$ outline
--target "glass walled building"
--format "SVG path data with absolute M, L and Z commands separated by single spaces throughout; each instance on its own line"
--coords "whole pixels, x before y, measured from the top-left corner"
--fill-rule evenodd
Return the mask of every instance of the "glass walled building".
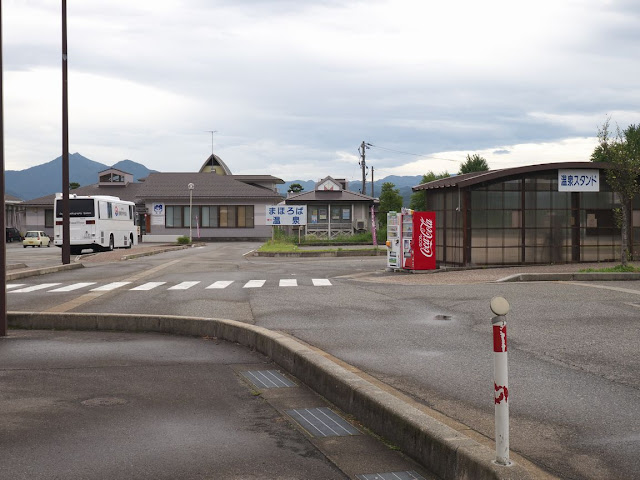
M 458 175 L 413 187 L 413 191 L 423 191 L 426 196 L 427 209 L 436 212 L 436 260 L 442 265 L 504 265 L 607 261 L 620 259 L 620 230 L 614 218 L 614 209 L 619 207 L 619 202 L 606 181 L 607 164 L 588 162 L 572 162 L 529 166 Z M 633 205 L 632 226 L 629 233 L 631 250 L 640 255 L 640 202 L 637 198 Z

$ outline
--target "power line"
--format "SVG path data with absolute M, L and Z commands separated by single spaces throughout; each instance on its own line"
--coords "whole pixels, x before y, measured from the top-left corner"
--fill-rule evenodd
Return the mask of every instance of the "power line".
M 429 155 L 419 154 L 407 152 L 391 149 L 377 145 L 374 145 L 368 142 L 367 145 L 373 147 L 392 152 L 407 155 L 420 157 L 434 159 L 454 162 L 462 164 L 463 160 L 457 160 L 432 156 L 434 155 Z

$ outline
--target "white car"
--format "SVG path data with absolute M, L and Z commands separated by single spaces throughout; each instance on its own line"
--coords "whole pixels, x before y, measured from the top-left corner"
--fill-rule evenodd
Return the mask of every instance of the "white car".
M 22 243 L 24 248 L 28 246 L 36 247 L 35 246 L 41 247 L 44 246 L 50 247 L 50 237 L 42 231 L 28 231 L 25 235 Z

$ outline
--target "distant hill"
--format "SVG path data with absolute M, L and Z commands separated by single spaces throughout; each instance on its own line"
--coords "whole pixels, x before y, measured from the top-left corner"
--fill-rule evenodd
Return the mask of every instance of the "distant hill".
M 17 171 L 9 170 L 5 172 L 5 192 L 23 200 L 29 200 L 61 191 L 62 185 L 62 157 L 58 157 L 52 161 L 23 170 Z M 83 186 L 98 183 L 98 173 L 111 167 L 117 168 L 133 175 L 135 180 L 146 177 L 153 171 L 141 164 L 128 160 L 121 161 L 112 166 L 93 161 L 76 152 L 69 155 L 70 182 L 76 182 Z
M 379 197 L 383 183 L 392 182 L 398 190 L 403 198 L 403 202 L 404 206 L 408 207 L 410 203 L 410 197 L 412 193 L 411 187 L 419 185 L 422 179 L 422 175 L 414 176 L 387 176 L 374 182 L 374 197 Z M 316 181 L 310 180 L 294 180 L 290 181 L 285 181 L 284 185 L 279 185 L 278 189 L 281 194 L 285 195 L 290 185 L 294 183 L 298 183 L 305 188 L 303 191 L 311 191 L 315 187 Z M 348 189 L 354 192 L 361 192 L 362 181 L 349 182 Z M 367 181 L 365 194 L 371 196 L 371 183 Z

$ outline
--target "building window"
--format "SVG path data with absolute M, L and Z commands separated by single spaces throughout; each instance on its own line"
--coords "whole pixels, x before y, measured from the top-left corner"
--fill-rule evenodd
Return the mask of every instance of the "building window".
M 190 207 L 178 205 L 170 206 L 165 207 L 166 212 L 165 217 L 165 227 L 170 228 L 188 228 L 190 219 L 193 227 L 198 226 L 202 228 L 254 228 L 254 205 L 225 205 L 221 206 L 213 205 L 194 205 L 191 214 L 189 212 Z
M 45 209 L 44 213 L 45 215 L 45 227 L 53 228 L 54 226 L 54 218 L 53 209 Z

